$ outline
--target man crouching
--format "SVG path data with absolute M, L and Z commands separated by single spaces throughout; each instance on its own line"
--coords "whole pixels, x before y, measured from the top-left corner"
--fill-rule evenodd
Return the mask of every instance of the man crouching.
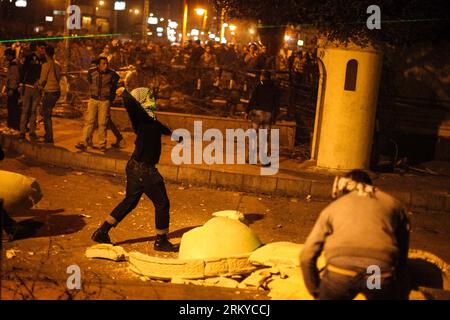
M 116 92 L 118 96 L 122 96 L 124 104 L 136 134 L 135 149 L 126 167 L 127 182 L 125 199 L 112 211 L 100 228 L 96 230 L 92 236 L 92 240 L 99 243 L 111 243 L 108 232 L 127 216 L 138 204 L 143 193 L 152 201 L 155 208 L 156 240 L 154 244 L 154 250 L 172 252 L 177 251 L 177 247 L 168 241 L 169 219 L 169 210 L 170 206 L 163 178 L 155 166 L 159 162 L 161 151 L 161 135 L 171 135 L 171 130 L 159 122 L 154 114 L 155 108 L 151 90 L 147 88 L 138 88 L 129 93 L 125 88 L 121 87 Z
M 323 300 L 347 300 L 352 299 L 359 293 L 363 293 L 368 300 L 377 299 L 401 299 L 401 293 L 398 279 L 399 271 L 406 266 L 409 244 L 409 223 L 406 212 L 401 203 L 386 193 L 374 187 L 370 178 L 365 172 L 358 170 L 353 170 L 344 177 L 336 177 L 332 195 L 336 200 L 326 207 L 321 213 L 306 241 L 301 256 L 301 266 L 305 283 L 310 293 L 316 298 Z M 327 263 L 321 278 L 317 267 L 317 260 L 323 250 Z M 369 279 L 376 276 L 379 286 L 368 285 Z M 373 274 L 373 270 L 379 271 Z

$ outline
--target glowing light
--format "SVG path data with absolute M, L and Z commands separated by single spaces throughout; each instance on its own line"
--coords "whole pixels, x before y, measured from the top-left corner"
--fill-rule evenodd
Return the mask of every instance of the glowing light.
M 100 6 L 102 6 L 106 3 L 102 0 L 100 0 L 99 3 Z
M 191 31 L 191 35 L 196 36 L 200 35 L 199 34 L 199 30 L 197 29 L 192 29 Z
M 253 29 L 249 29 L 249 33 L 252 35 L 255 34 L 255 30 Z
M 230 25 L 229 28 L 231 31 L 234 31 L 238 28 L 234 25 Z
M 136 15 L 140 13 L 140 10 L 138 9 L 134 9 L 134 14 L 136 14 Z
M 18 0 L 15 2 L 15 6 L 18 7 L 26 7 L 27 5 L 27 1 L 25 0 Z
M 156 30 L 158 33 L 162 33 L 164 30 L 164 28 L 162 27 L 157 27 Z
M 159 37 L 162 37 L 164 35 L 161 33 L 157 33 L 158 38 Z
M 204 15 L 206 11 L 205 9 L 201 8 L 196 8 L 195 11 L 197 15 Z
M 215 34 L 211 34 L 213 33 L 209 34 L 209 38 L 211 39 L 215 39 L 216 38 Z M 219 39 L 220 41 L 220 38 Z
M 126 2 L 124 1 L 115 1 L 114 8 L 114 10 L 119 11 L 125 10 L 126 8 Z
M 304 45 L 304 41 L 302 40 L 298 40 L 297 43 L 298 46 L 303 46 Z
M 285 35 L 284 38 L 285 41 L 290 41 L 291 39 L 292 38 L 288 35 Z
M 158 18 L 154 16 L 150 16 L 147 21 L 148 23 L 149 24 L 154 25 L 158 24 Z
M 53 16 L 46 16 L 45 19 L 46 22 L 53 22 Z
M 175 21 L 170 21 L 168 24 L 169 27 L 173 29 L 176 29 L 178 27 L 178 23 Z

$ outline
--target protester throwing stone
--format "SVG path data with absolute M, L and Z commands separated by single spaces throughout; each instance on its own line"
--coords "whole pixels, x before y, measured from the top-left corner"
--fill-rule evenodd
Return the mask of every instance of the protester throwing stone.
M 306 286 L 313 296 L 322 300 L 351 300 L 359 293 L 363 293 L 367 299 L 395 299 L 404 298 L 399 279 L 400 271 L 406 266 L 409 244 L 409 221 L 404 208 L 400 202 L 386 193 L 373 186 L 370 178 L 365 172 L 358 170 L 353 170 L 344 177 L 336 177 L 333 188 L 333 196 L 336 200 L 322 211 L 313 229 L 307 239 L 301 254 L 301 266 Z M 323 250 L 327 264 L 321 278 L 316 263 Z
M 161 155 L 161 135 L 171 135 L 172 131 L 157 120 L 154 112 L 156 108 L 151 90 L 147 88 L 136 88 L 130 93 L 122 86 L 117 91 L 117 96 L 122 96 L 124 104 L 136 134 L 135 149 L 126 167 L 127 182 L 125 199 L 113 210 L 102 225 L 92 236 L 92 240 L 99 243 L 111 243 L 108 232 L 127 216 L 138 204 L 143 193 L 154 203 L 155 211 L 156 239 L 154 249 L 158 251 L 175 252 L 178 248 L 168 241 L 169 223 L 170 219 L 169 212 L 170 205 L 163 178 L 156 167 Z

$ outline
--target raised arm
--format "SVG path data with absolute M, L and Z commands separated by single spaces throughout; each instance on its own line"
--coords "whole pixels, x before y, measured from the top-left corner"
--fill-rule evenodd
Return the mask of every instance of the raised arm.
M 122 87 L 118 89 L 117 90 L 117 94 L 122 97 L 124 104 L 126 110 L 128 114 L 134 130 L 136 131 L 137 128 L 141 120 L 148 116 L 147 115 L 145 111 L 140 105 L 138 101 L 123 87 Z

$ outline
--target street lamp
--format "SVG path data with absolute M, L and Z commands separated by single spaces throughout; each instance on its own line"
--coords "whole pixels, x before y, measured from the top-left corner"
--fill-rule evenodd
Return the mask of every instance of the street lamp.
M 18 7 L 26 7 L 27 5 L 27 1 L 25 0 L 18 0 L 15 2 L 15 6 Z
M 124 1 L 115 1 L 114 8 L 114 10 L 118 11 L 122 11 L 125 10 L 126 6 L 126 2 Z
M 196 8 L 195 10 L 196 14 L 201 16 L 205 14 L 206 10 L 202 8 Z
M 229 28 L 231 31 L 234 31 L 238 28 L 234 25 L 230 25 Z
M 203 30 L 203 32 L 206 28 L 207 14 L 207 10 L 203 8 L 196 8 L 195 11 L 197 15 L 202 16 L 203 16 L 203 18 L 201 30 Z
M 100 0 L 99 3 L 100 6 L 102 6 L 106 3 L 102 0 Z

